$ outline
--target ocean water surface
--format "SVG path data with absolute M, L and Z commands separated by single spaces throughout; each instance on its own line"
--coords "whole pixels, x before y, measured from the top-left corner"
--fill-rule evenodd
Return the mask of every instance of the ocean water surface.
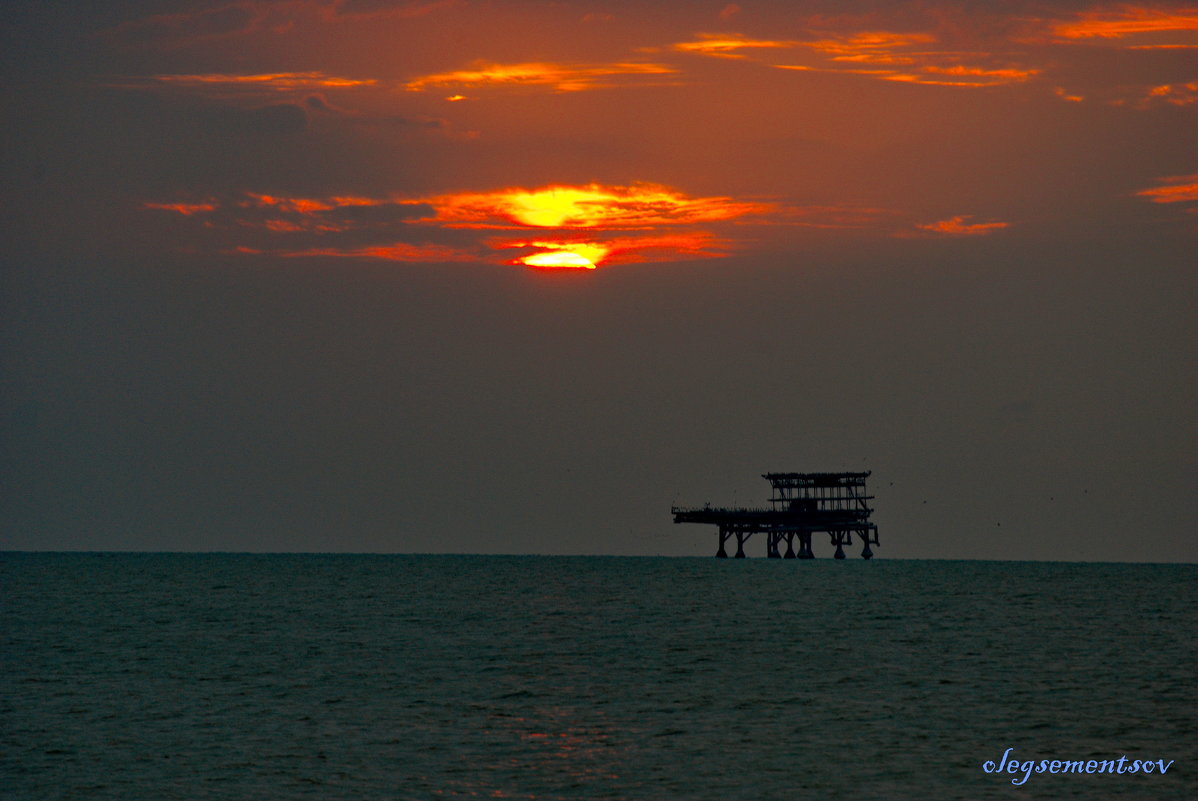
M 844 799 L 1198 799 L 1198 566 L 988 562 L 571 557 L 9 553 L 0 557 L 0 797 L 9 801 L 223 799 L 624 799 L 628 801 Z M 986 773 L 983 763 L 1000 761 L 1009 748 L 1008 760 L 1165 760 L 1166 773 L 1030 773 Z

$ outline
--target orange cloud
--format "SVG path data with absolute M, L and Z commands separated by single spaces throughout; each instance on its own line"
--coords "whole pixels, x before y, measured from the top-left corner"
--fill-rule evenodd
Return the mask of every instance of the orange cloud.
M 333 196 L 326 201 L 334 206 L 343 207 L 363 207 L 389 205 L 414 205 L 416 201 L 407 201 L 391 198 L 374 198 L 362 196 Z
M 825 58 L 822 65 L 800 64 L 776 64 L 781 69 L 852 74 L 886 81 L 938 86 L 980 88 L 1024 82 L 1039 74 L 1039 69 L 1021 67 L 1003 60 L 998 54 L 936 49 L 937 37 L 929 33 L 903 33 L 875 30 L 800 42 L 802 46 Z
M 349 249 L 327 248 L 314 248 L 305 250 L 281 252 L 277 255 L 288 258 L 325 257 L 390 261 L 399 262 L 422 262 L 429 263 L 452 262 L 476 262 L 480 259 L 470 252 L 445 246 L 428 244 L 416 245 L 401 242 L 392 244 Z
M 987 70 L 978 68 L 958 67 L 940 69 L 928 67 L 923 72 L 943 76 L 939 78 L 922 75 L 918 76 L 904 75 L 889 76 L 885 79 L 911 82 L 928 85 L 951 86 L 978 88 L 1012 84 L 1026 81 L 1041 73 L 1038 69 L 1019 70 L 1012 69 Z
M 1167 84 L 1152 87 L 1140 104 L 1142 107 L 1158 101 L 1177 106 L 1186 106 L 1198 102 L 1198 80 L 1185 83 Z
M 749 39 L 740 34 L 716 34 L 698 33 L 699 40 L 674 44 L 673 49 L 684 52 L 727 58 L 745 58 L 736 51 L 743 49 L 784 48 L 794 47 L 800 43 L 793 41 Z
M 896 74 L 896 70 L 884 69 L 854 69 L 839 67 L 818 67 L 809 65 L 793 64 L 778 64 L 772 66 L 777 69 L 796 71 L 868 76 L 880 78 Z
M 973 88 L 984 88 L 1024 82 L 1039 74 L 1040 70 L 999 69 L 989 70 L 982 68 L 959 65 L 947 67 L 927 66 L 919 67 L 917 72 L 880 69 L 838 69 L 820 68 L 803 65 L 773 65 L 779 69 L 816 72 L 828 72 L 863 76 L 886 81 L 934 86 Z
M 200 203 L 143 203 L 142 208 L 167 210 L 187 216 L 214 215 L 204 221 L 207 227 L 235 227 L 249 229 L 261 229 L 280 235 L 303 233 L 323 235 L 372 230 L 385 231 L 430 211 L 425 204 L 401 199 L 342 196 L 323 198 L 275 195 L 247 192 L 240 199 L 223 202 L 212 200 Z
M 914 63 L 913 55 L 894 52 L 903 48 L 931 43 L 936 41 L 934 36 L 922 33 L 904 34 L 882 31 L 874 31 L 827 39 L 802 42 L 804 46 L 829 56 L 833 61 L 877 64 L 907 64 Z
M 154 203 L 148 202 L 141 204 L 143 208 L 174 211 L 185 216 L 189 216 L 200 213 L 214 212 L 217 207 L 215 203 Z
M 1198 202 L 1198 173 L 1188 175 L 1159 178 L 1157 182 L 1165 185 L 1136 192 L 1136 196 L 1145 197 L 1155 203 L 1163 203 Z
M 925 66 L 921 68 L 923 75 L 897 72 L 879 75 L 881 79 L 892 81 L 914 83 L 928 85 L 966 87 L 987 87 L 1022 82 L 1039 74 L 1039 70 L 997 69 L 992 70 L 958 65 L 949 67 Z
M 922 68 L 924 72 L 929 73 L 950 76 L 959 76 L 969 78 L 978 78 L 1003 82 L 1015 82 L 1024 81 L 1041 72 L 1036 69 L 988 69 L 958 65 L 945 67 L 930 65 Z
M 559 93 L 611 87 L 605 79 L 629 76 L 652 76 L 674 74 L 676 69 L 661 64 L 634 62 L 622 62 L 594 65 L 575 65 L 532 62 L 515 64 L 500 64 L 478 63 L 472 68 L 418 77 L 408 82 L 404 87 L 410 91 L 422 91 L 431 87 L 475 87 L 491 85 L 549 86 Z
M 298 232 L 306 229 L 305 227 L 297 223 L 285 220 L 275 219 L 265 221 L 262 225 L 266 228 L 277 233 L 288 232 Z
M 1007 222 L 973 223 L 968 222 L 974 215 L 958 215 L 948 219 L 926 224 L 916 225 L 919 229 L 947 235 L 965 236 L 988 235 L 1009 226 Z
M 1114 39 L 1146 34 L 1186 32 L 1198 32 L 1198 6 L 1172 9 L 1126 6 L 1117 10 L 1109 9 L 1093 10 L 1080 13 L 1074 21 L 1056 24 L 1052 32 L 1061 39 L 1089 39 L 1093 38 Z
M 484 193 L 463 193 L 421 199 L 436 210 L 435 218 L 420 222 L 439 222 L 453 227 L 618 228 L 624 229 L 725 220 L 749 214 L 761 214 L 773 208 L 770 204 L 736 201 L 726 197 L 693 198 L 666 187 L 649 184 L 640 184 L 627 187 L 612 187 L 592 184 L 587 186 L 553 186 L 532 190 L 513 188 Z
M 242 219 L 236 221 L 237 225 L 248 228 L 263 228 L 275 233 L 292 233 L 305 232 L 326 233 L 343 232 L 352 230 L 354 226 L 342 223 L 335 223 L 327 222 L 315 217 L 301 217 L 292 219 L 272 218 L 259 221 Z
M 302 214 L 310 214 L 314 212 L 331 210 L 336 205 L 348 205 L 340 203 L 333 203 L 307 198 L 291 198 L 252 193 L 245 193 L 250 200 L 241 202 L 243 206 L 273 207 L 283 211 L 296 212 Z
M 247 74 L 206 73 L 202 74 L 161 74 L 152 76 L 151 80 L 160 84 L 188 87 L 209 87 L 216 86 L 254 88 L 275 91 L 286 91 L 345 88 L 369 86 L 376 86 L 379 82 L 374 79 L 352 79 L 333 76 L 319 72 L 281 72 L 277 73 Z

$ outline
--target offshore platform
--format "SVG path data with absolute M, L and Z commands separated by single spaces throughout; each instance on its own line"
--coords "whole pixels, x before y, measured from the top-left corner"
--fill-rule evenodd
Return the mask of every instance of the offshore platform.
M 761 476 L 771 482 L 770 508 L 711 507 L 671 507 L 675 523 L 698 523 L 718 526 L 718 558 L 727 558 L 726 543 L 734 535 L 737 543 L 735 558 L 745 558 L 744 544 L 755 533 L 766 534 L 766 555 L 770 558 L 815 558 L 812 548 L 812 534 L 826 532 L 835 548 L 834 559 L 845 559 L 844 545 L 852 545 L 852 534 L 856 533 L 862 542 L 861 557 L 872 559 L 871 545 L 879 545 L 877 526 L 868 519 L 873 510 L 867 502 L 874 498 L 866 494 L 865 479 L 870 475 L 869 471 L 861 473 L 768 473 Z M 786 544 L 785 554 L 779 548 L 784 540 Z M 799 544 L 798 553 L 794 547 L 796 538 Z

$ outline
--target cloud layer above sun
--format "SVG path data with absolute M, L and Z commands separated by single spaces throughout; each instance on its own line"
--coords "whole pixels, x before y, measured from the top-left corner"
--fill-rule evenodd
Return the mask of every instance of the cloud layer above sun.
M 108 48 L 108 67 L 86 79 L 113 109 L 137 108 L 150 124 L 123 128 L 148 155 L 175 147 L 185 157 L 162 161 L 169 170 L 197 164 L 169 189 L 145 192 L 135 205 L 147 220 L 176 220 L 171 235 L 196 237 L 180 247 L 279 258 L 496 263 L 585 270 L 624 263 L 721 258 L 767 250 L 799 253 L 816 236 L 973 242 L 1011 237 L 1059 219 L 1087 220 L 1097 211 L 1191 226 L 1192 174 L 1198 166 L 1182 132 L 1198 123 L 1198 7 L 1192 4 L 1010 3 L 767 2 L 708 9 L 685 6 L 589 8 L 577 3 L 489 5 L 471 2 L 238 0 L 221 5 L 178 6 L 113 23 L 91 37 L 95 47 Z M 1135 140 L 1145 145 L 1134 152 L 1115 143 Z
M 775 207 L 769 203 L 740 201 L 725 197 L 694 197 L 659 185 L 607 186 L 592 184 L 584 186 L 552 186 L 535 189 L 512 188 L 482 192 L 452 193 L 421 198 L 337 196 L 322 198 L 293 197 L 248 193 L 233 201 L 147 202 L 144 208 L 198 219 L 203 226 L 264 232 L 278 239 L 268 247 L 237 245 L 231 252 L 396 261 L 476 261 L 493 260 L 536 268 L 591 269 L 604 264 L 717 257 L 735 247 L 735 242 L 701 227 L 708 224 L 773 215 Z M 424 232 L 449 229 L 474 231 L 470 242 L 453 247 L 418 240 Z M 383 241 L 368 245 L 344 245 L 343 241 L 365 237 Z

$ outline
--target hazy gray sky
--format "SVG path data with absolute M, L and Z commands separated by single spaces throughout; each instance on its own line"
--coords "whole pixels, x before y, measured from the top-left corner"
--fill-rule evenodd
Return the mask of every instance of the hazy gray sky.
M 764 503 L 767 471 L 871 470 L 882 557 L 1196 561 L 1195 270 L 1198 244 L 1198 11 L 1183 4 L 858 3 L 396 2 L 270 0 L 161 2 L 72 6 L 14 1 L 0 11 L 2 309 L 3 548 L 660 554 L 714 554 L 713 531 L 671 524 L 671 503 Z

